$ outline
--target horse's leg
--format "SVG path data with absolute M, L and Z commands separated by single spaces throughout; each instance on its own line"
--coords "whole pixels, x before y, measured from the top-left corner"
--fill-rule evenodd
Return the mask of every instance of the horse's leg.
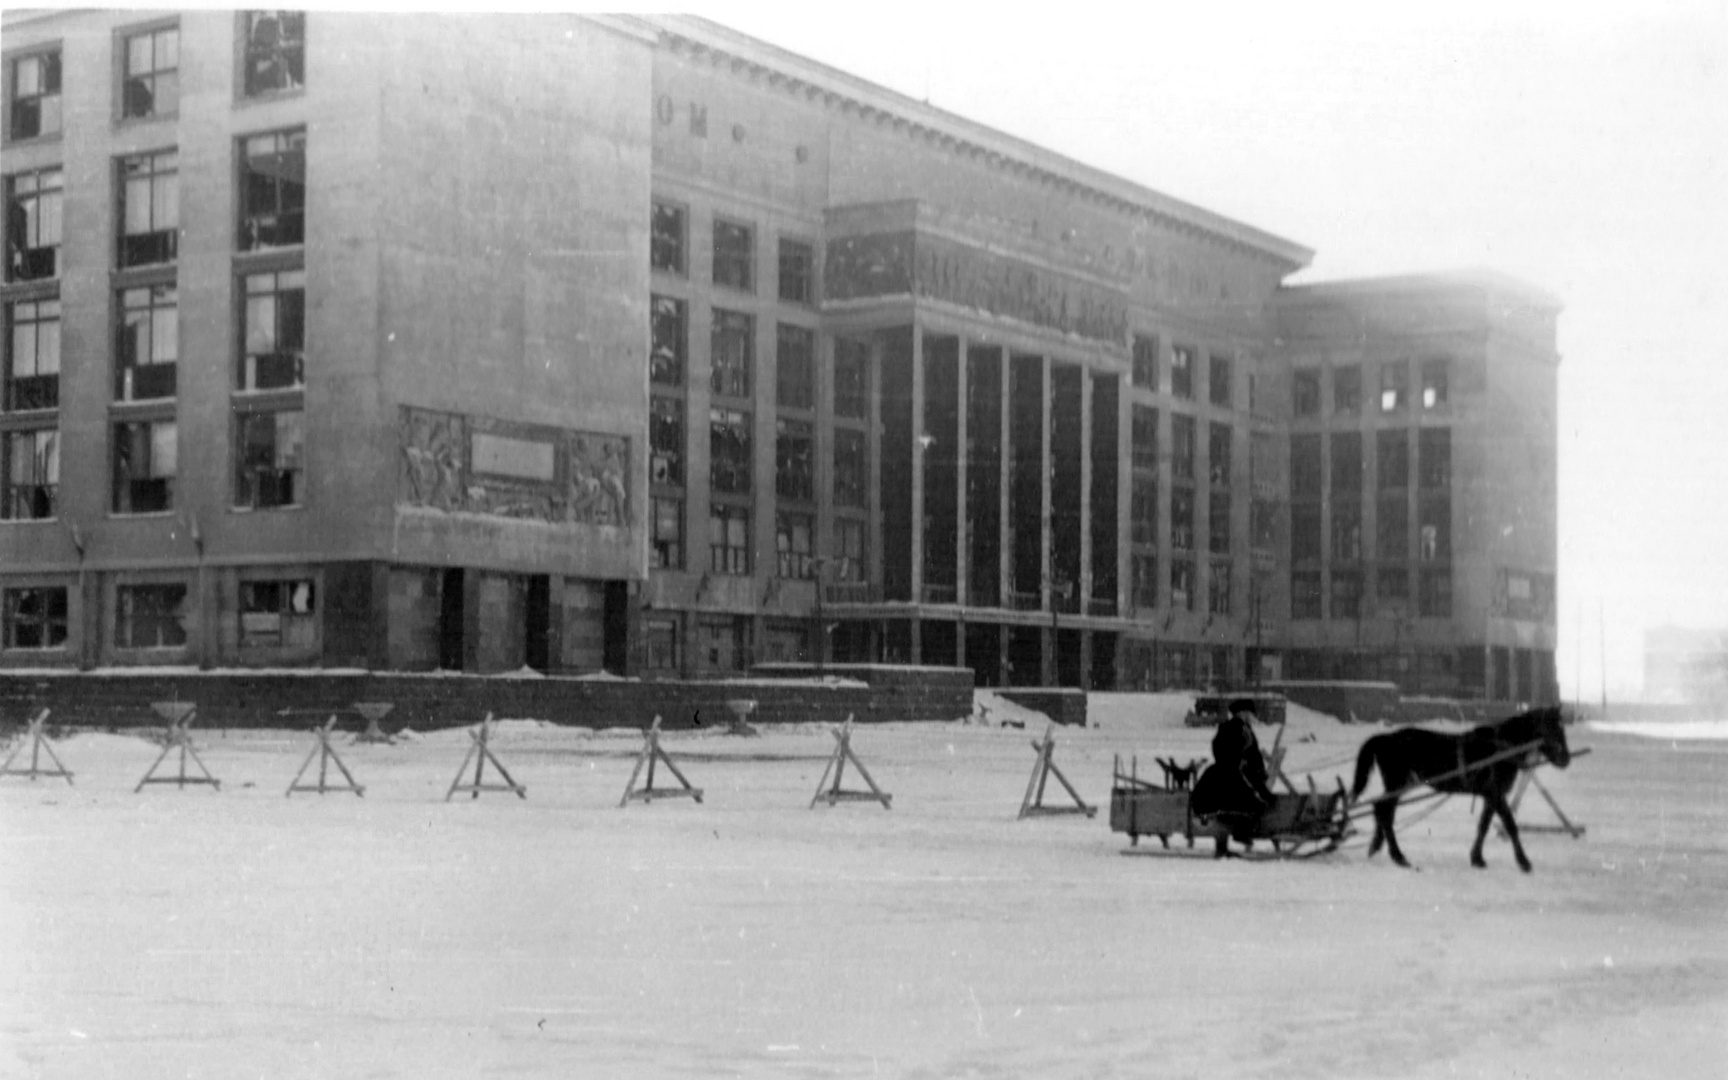
M 1374 809 L 1376 821 L 1376 842 L 1383 837 L 1390 857 L 1397 866 L 1408 868 L 1410 865 L 1401 850 L 1396 837 L 1393 825 L 1397 804 L 1396 799 L 1383 799 L 1376 802 Z
M 1514 816 L 1504 794 L 1499 791 L 1494 791 L 1484 798 L 1493 811 L 1498 813 L 1513 847 L 1516 860 L 1521 870 L 1526 873 L 1531 872 L 1532 866 L 1522 846 Z M 1478 839 L 1478 849 L 1482 841 L 1482 834 L 1486 832 L 1487 813 L 1485 810 L 1484 825 Z
M 1491 796 L 1485 796 L 1479 818 L 1478 832 L 1470 852 L 1470 861 L 1472 866 L 1478 868 L 1486 868 L 1483 850 L 1486 835 L 1495 813 L 1495 806 Z

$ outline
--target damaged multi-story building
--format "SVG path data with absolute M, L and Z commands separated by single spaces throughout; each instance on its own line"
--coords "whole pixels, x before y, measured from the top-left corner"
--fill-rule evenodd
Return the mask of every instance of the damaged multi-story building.
M 706 21 L 680 17 L 358 15 L 341 13 L 66 11 L 4 15 L 5 352 L 0 437 L 0 665 L 81 667 L 153 664 L 719 676 L 772 660 L 966 665 L 981 684 L 1123 688 L 1241 684 L 1263 677 L 1393 679 L 1407 692 L 1527 700 L 1554 694 L 1556 300 L 1535 288 L 1484 272 L 1286 285 L 1313 257 L 1307 248 Z

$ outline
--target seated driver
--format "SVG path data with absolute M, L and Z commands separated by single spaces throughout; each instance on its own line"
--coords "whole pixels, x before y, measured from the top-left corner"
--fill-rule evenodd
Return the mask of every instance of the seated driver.
M 1251 846 L 1255 824 L 1273 801 L 1266 764 L 1252 727 L 1258 713 L 1252 699 L 1240 698 L 1230 702 L 1229 717 L 1220 723 L 1212 741 L 1212 764 L 1195 783 L 1190 799 L 1191 810 L 1197 816 L 1214 818 L 1228 830 L 1229 835 L 1245 846 Z M 1227 837 L 1217 838 L 1217 858 L 1230 857 Z

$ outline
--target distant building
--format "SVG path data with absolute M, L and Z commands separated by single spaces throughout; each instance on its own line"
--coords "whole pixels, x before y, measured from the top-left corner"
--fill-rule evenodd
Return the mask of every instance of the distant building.
M 1188 686 L 1282 677 L 1393 678 L 1409 691 L 1526 700 L 1554 697 L 1556 299 L 1495 274 L 1429 275 L 1286 287 L 1310 250 L 697 18 L 552 15 L 467 18 L 279 12 L 65 12 L 5 15 L 6 348 L 0 422 L 0 665 L 201 664 L 726 675 L 763 659 L 965 663 L 983 685 Z
M 1728 704 L 1728 629 L 1692 629 L 1669 625 L 1646 631 L 1644 646 L 1644 701 L 1653 703 L 1674 704 Z

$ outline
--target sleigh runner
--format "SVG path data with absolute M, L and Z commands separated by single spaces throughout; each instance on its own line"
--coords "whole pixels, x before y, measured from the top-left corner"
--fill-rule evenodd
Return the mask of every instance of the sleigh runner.
M 1110 821 L 1113 832 L 1126 833 L 1135 848 L 1142 836 L 1157 836 L 1164 850 L 1170 849 L 1171 837 L 1181 837 L 1191 849 L 1196 838 L 1219 839 L 1232 835 L 1232 829 L 1218 818 L 1198 815 L 1192 811 L 1189 791 L 1160 786 L 1139 776 L 1137 759 L 1131 759 L 1126 772 L 1120 757 L 1115 760 L 1111 799 Z M 1253 840 L 1270 842 L 1274 857 L 1305 858 L 1335 850 L 1350 831 L 1346 794 L 1341 779 L 1334 791 L 1318 791 L 1310 777 L 1308 792 L 1291 790 L 1275 793 L 1273 801 L 1247 829 Z

